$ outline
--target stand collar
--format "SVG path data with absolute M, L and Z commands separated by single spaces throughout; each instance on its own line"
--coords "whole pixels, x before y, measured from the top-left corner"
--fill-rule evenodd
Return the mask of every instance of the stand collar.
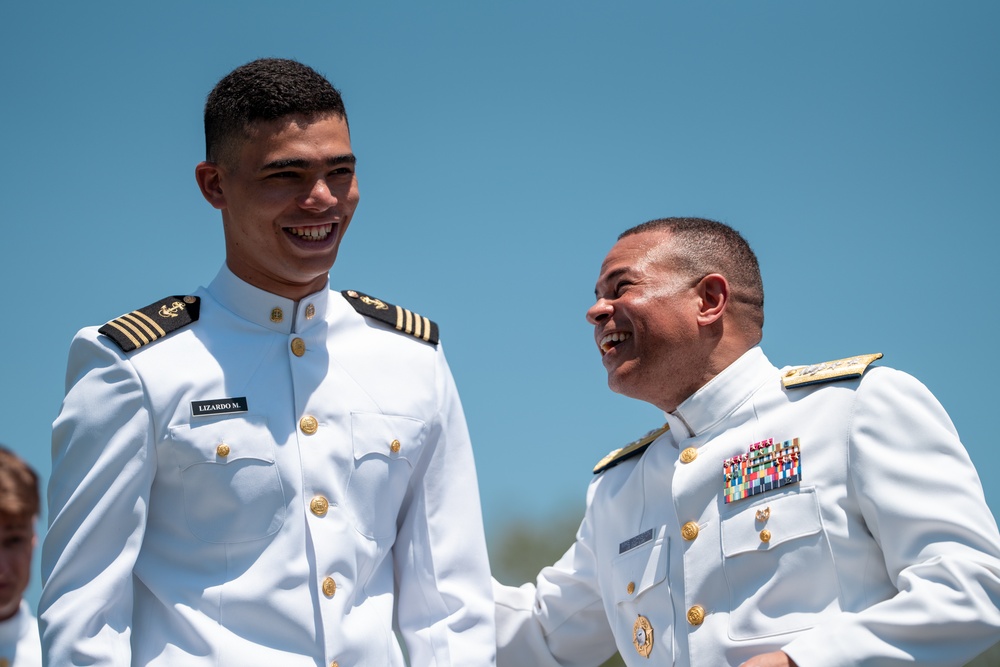
M 286 334 L 302 332 L 314 324 L 326 319 L 329 297 L 329 282 L 319 291 L 309 295 L 297 302 L 257 288 L 239 278 L 224 264 L 215 278 L 209 285 L 207 289 L 211 296 L 227 309 L 246 320 L 275 332 Z

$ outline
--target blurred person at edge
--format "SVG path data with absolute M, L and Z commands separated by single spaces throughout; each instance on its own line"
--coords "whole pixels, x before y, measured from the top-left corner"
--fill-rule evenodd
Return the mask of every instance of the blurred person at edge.
M 277 665 L 284 667 L 402 667 L 406 654 L 412 667 L 491 667 L 495 662 L 493 602 L 472 449 L 459 397 L 433 321 L 352 290 L 331 291 L 328 275 L 360 198 L 347 118 L 340 93 L 319 73 L 296 61 L 269 58 L 247 63 L 225 76 L 209 94 L 205 108 L 207 157 L 194 171 L 204 199 L 221 212 L 227 261 L 209 286 L 157 302 L 77 334 L 69 353 L 66 396 L 53 428 L 53 465 L 49 489 L 50 527 L 42 546 L 43 588 L 39 615 L 43 652 L 50 666 Z
M 37 621 L 23 598 L 30 576 L 32 557 L 36 541 L 35 524 L 40 508 L 39 484 L 37 474 L 21 458 L 5 447 L 0 446 L 0 667 L 36 667 L 42 665 Z
M 604 260 L 596 286 L 596 301 L 587 313 L 612 391 L 653 404 L 664 411 L 667 423 L 598 463 L 575 542 L 555 565 L 542 570 L 535 583 L 518 588 L 495 585 L 499 667 L 581 667 L 598 665 L 617 649 L 628 666 L 749 667 L 959 666 L 1000 640 L 1000 539 L 977 473 L 947 414 L 928 389 L 909 375 L 887 367 L 870 367 L 878 353 L 804 366 L 776 369 L 761 350 L 764 290 L 756 257 L 742 236 L 727 225 L 695 217 L 653 220 L 624 232 Z

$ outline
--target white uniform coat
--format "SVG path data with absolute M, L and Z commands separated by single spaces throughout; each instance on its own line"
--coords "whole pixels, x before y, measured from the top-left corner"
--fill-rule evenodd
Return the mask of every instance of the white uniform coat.
M 888 368 L 872 368 L 860 379 L 788 389 L 759 348 L 754 348 L 666 416 L 670 428 L 645 451 L 596 476 L 589 488 L 586 513 L 574 545 L 556 565 L 541 572 L 536 587 L 497 588 L 498 665 L 597 665 L 617 648 L 630 667 L 733 667 L 760 653 L 782 649 L 801 667 L 837 667 L 911 665 L 962 665 L 1000 639 L 1000 535 L 984 499 L 980 480 L 946 413 L 929 391 L 912 377 Z M 768 438 L 780 443 L 799 437 L 802 482 L 725 504 L 723 461 Z M 639 615 L 647 619 L 654 638 L 648 659 L 640 656 L 632 640 Z
M 225 266 L 208 288 L 198 290 L 201 319 L 127 355 L 94 328 L 83 329 L 72 342 L 67 373 L 67 395 L 53 429 L 53 463 L 49 492 L 50 527 L 43 544 L 42 645 L 49 666 L 92 665 L 385 667 L 405 664 L 392 626 L 397 623 L 413 666 L 494 665 L 493 605 L 473 457 L 460 400 L 442 350 L 357 313 L 339 293 L 324 290 L 295 303 L 241 282 Z M 247 411 L 193 418 L 193 401 L 225 402 L 245 396 Z M 282 311 L 281 321 L 272 321 L 275 307 Z
M 17 613 L 9 619 L 0 622 L 0 666 L 7 667 L 40 667 L 42 663 L 37 622 L 26 602 L 22 599 Z

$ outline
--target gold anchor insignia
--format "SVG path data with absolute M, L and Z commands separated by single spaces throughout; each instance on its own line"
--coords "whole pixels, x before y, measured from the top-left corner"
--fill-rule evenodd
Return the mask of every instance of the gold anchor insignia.
M 367 305 L 373 306 L 379 310 L 388 310 L 388 307 L 385 303 L 378 299 L 374 299 L 370 297 L 366 296 L 359 296 L 360 300 Z
M 186 307 L 184 303 L 178 301 L 174 301 L 169 308 L 165 305 L 161 306 L 158 313 L 161 317 L 168 318 L 173 318 L 178 316 L 180 311 L 183 311 Z
M 647 618 L 639 614 L 633 626 L 633 643 L 639 655 L 648 659 L 653 645 L 653 630 Z

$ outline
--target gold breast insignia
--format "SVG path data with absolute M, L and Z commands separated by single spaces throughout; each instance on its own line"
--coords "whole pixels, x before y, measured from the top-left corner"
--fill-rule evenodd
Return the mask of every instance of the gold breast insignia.
M 633 627 L 633 643 L 638 654 L 648 659 L 650 655 L 653 644 L 653 629 L 648 619 L 642 615 L 638 615 Z

